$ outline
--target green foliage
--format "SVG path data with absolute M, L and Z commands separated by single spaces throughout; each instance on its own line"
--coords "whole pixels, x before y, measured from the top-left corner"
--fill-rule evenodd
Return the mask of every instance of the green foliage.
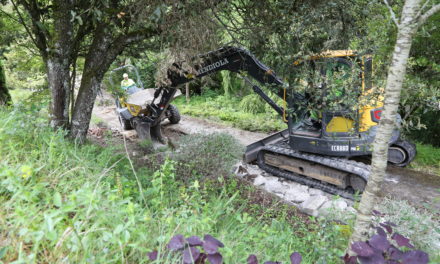
M 239 105 L 239 108 L 248 113 L 254 114 L 263 113 L 265 112 L 265 107 L 266 103 L 256 94 L 249 94 L 242 99 Z
M 11 96 L 8 89 L 6 85 L 6 78 L 5 76 L 3 64 L 1 58 L 0 61 L 0 105 L 9 105 L 11 102 Z
M 8 81 L 8 85 L 12 91 L 14 89 L 27 90 L 37 90 L 42 89 L 47 86 L 46 82 L 45 69 L 42 59 L 34 54 L 26 48 L 21 46 L 14 46 L 14 49 L 12 49 L 8 52 L 4 54 L 7 60 L 5 62 L 6 73 Z
M 180 150 L 173 155 L 174 159 L 180 162 L 180 165 L 178 171 L 179 176 L 186 180 L 196 171 L 198 175 L 204 178 L 211 178 L 216 179 L 221 175 L 229 176 L 231 168 L 240 158 L 245 148 L 235 139 L 232 136 L 224 134 L 212 134 L 208 135 L 200 134 L 186 135 L 179 139 Z
M 143 83 L 145 88 L 152 88 L 156 87 L 156 83 L 155 76 L 157 69 L 157 65 L 162 56 L 149 52 L 143 52 L 138 58 L 132 59 L 135 61 L 134 64 L 138 69 L 139 70 L 140 78 L 141 79 Z
M 231 74 L 229 71 L 223 71 L 221 72 L 222 80 L 222 86 L 225 95 L 229 96 L 232 89 Z
M 425 144 L 429 144 L 435 147 L 440 147 L 440 120 L 439 118 L 440 110 L 436 111 L 432 111 L 427 110 L 427 111 L 414 112 L 413 115 L 416 116 L 411 119 L 407 120 L 407 123 L 410 128 L 406 134 L 412 139 L 420 142 Z
M 178 106 L 181 113 L 193 116 L 200 117 L 209 118 L 215 121 L 220 121 L 232 126 L 242 129 L 252 131 L 272 132 L 281 130 L 286 128 L 286 125 L 282 122 L 280 117 L 276 114 L 274 110 L 265 108 L 266 112 L 257 114 L 252 114 L 245 111 L 240 107 L 241 103 L 241 99 L 238 97 L 230 97 L 219 95 L 212 91 L 201 96 L 193 96 L 188 104 L 183 98 L 177 98 L 173 103 Z
M 256 204 L 249 204 L 248 192 L 234 180 L 223 179 L 220 174 L 209 184 L 200 185 L 198 180 L 207 168 L 216 169 L 215 173 L 226 173 L 226 168 L 236 157 L 238 150 L 230 154 L 234 143 L 230 137 L 215 135 L 208 137 L 204 145 L 200 139 L 193 140 L 198 147 L 187 145 L 195 154 L 201 149 L 200 154 L 192 156 L 207 167 L 198 167 L 193 163 L 194 176 L 181 182 L 179 173 L 180 161 L 166 160 L 157 172 L 152 172 L 144 168 L 133 171 L 127 159 L 111 149 L 88 144 L 81 146 L 67 140 L 63 131 L 55 131 L 46 124 L 47 113 L 39 107 L 29 104 L 27 108 L 20 107 L 12 110 L 0 109 L 0 199 L 2 206 L 0 217 L 0 236 L 2 243 L 0 249 L 0 260 L 6 263 L 32 263 L 36 262 L 53 263 L 68 261 L 74 263 L 148 263 L 146 253 L 156 249 L 162 251 L 171 237 L 177 233 L 187 235 L 211 233 L 227 245 L 222 251 L 226 263 L 243 263 L 249 252 L 257 254 L 260 259 L 280 259 L 293 250 L 303 253 L 305 263 L 315 263 L 321 258 L 335 263 L 348 241 L 331 225 L 312 221 L 303 222 L 298 216 L 285 214 L 276 202 L 267 208 Z M 218 151 L 207 158 L 215 161 L 203 161 L 202 157 L 214 151 Z M 167 256 L 164 263 L 172 263 L 172 256 Z M 256 214 L 249 208 L 259 208 L 260 214 Z M 331 243 L 332 251 L 327 248 Z M 192 144 L 188 138 L 187 144 Z
M 411 164 L 411 168 L 414 168 L 418 170 L 421 170 L 429 172 L 435 175 L 439 175 L 440 177 L 440 148 L 436 148 L 431 145 L 422 144 L 418 143 L 417 146 L 417 155 L 415 159 Z

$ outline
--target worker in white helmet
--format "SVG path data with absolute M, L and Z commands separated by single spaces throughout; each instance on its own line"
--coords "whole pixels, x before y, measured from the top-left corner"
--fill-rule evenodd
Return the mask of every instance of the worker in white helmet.
M 142 90 L 137 87 L 135 82 L 131 79 L 129 77 L 127 73 L 124 73 L 123 75 L 123 79 L 121 82 L 121 88 L 129 94 L 132 94 L 136 92 Z

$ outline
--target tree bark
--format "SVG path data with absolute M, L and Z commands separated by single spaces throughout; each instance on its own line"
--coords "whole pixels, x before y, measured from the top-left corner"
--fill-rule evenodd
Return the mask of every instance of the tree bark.
M 392 63 L 389 69 L 385 91 L 384 109 L 383 109 L 377 133 L 373 146 L 374 147 L 371 166 L 372 170 L 365 190 L 359 205 L 358 213 L 353 233 L 349 243 L 349 252 L 353 255 L 350 246 L 352 242 L 359 241 L 366 241 L 371 222 L 372 212 L 378 201 L 378 194 L 386 173 L 388 150 L 388 143 L 391 138 L 392 132 L 396 124 L 396 117 L 402 89 L 402 85 L 406 72 L 406 68 L 413 37 L 417 29 L 417 15 L 420 8 L 421 0 L 407 0 L 404 5 L 400 22 L 398 25 L 398 33 L 392 59 Z
M 73 26 L 70 11 L 73 6 L 71 0 L 67 0 L 63 1 L 54 1 L 53 11 L 54 13 L 54 25 L 53 46 L 48 55 L 46 62 L 48 83 L 51 91 L 51 126 L 55 128 L 68 128 L 69 120 L 70 85 L 70 74 L 71 54 L 73 38 Z
M 189 84 L 188 82 L 185 86 L 185 88 L 186 102 L 189 103 L 190 101 L 190 95 Z
M 3 105 L 10 105 L 11 103 L 11 97 L 8 89 L 6 85 L 6 80 L 4 68 L 1 59 L 0 62 L 0 106 Z
M 126 38 L 117 38 L 116 41 L 111 34 L 107 33 L 103 24 L 101 27 L 98 27 L 94 35 L 95 36 L 86 58 L 80 86 L 72 115 L 71 130 L 71 137 L 81 144 L 85 141 L 88 130 L 94 104 L 98 92 L 105 73 L 109 68 L 111 64 L 123 50 L 127 41 L 130 39 Z
M 70 132 L 70 136 L 78 142 L 83 143 L 86 138 L 94 104 L 96 97 L 101 85 L 102 80 L 104 76 L 117 56 L 122 53 L 126 46 L 140 40 L 149 38 L 158 34 L 157 29 L 151 29 L 139 31 L 135 31 L 117 36 L 115 38 L 104 22 L 97 26 L 93 34 L 94 38 L 85 59 L 84 68 L 80 86 L 72 115 L 72 119 Z

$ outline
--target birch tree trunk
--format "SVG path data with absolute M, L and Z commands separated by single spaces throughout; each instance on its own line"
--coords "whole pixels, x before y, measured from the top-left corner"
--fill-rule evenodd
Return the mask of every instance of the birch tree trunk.
M 417 30 L 418 24 L 418 14 L 421 4 L 421 0 L 406 0 L 402 12 L 400 21 L 398 28 L 397 38 L 392 58 L 392 62 L 388 72 L 385 94 L 384 108 L 382 112 L 377 134 L 373 146 L 372 162 L 371 166 L 372 170 L 365 190 L 362 196 L 355 225 L 354 230 L 349 243 L 349 254 L 354 255 L 351 251 L 351 243 L 357 241 L 365 241 L 370 227 L 372 215 L 372 211 L 378 200 L 378 192 L 379 192 L 386 173 L 388 150 L 388 143 L 390 140 L 392 132 L 396 124 L 396 117 L 400 99 L 403 81 L 406 73 L 406 68 L 413 37 Z

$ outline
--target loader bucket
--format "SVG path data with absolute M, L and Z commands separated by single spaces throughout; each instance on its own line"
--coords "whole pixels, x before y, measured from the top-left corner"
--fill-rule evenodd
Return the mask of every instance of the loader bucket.
M 150 140 L 154 143 L 155 142 L 160 142 L 160 143 L 164 144 L 166 143 L 164 138 L 162 135 L 161 126 L 162 125 L 158 124 L 157 125 L 152 127 L 150 123 L 148 122 L 144 122 L 140 121 L 135 123 L 135 129 L 138 135 L 139 139 L 144 140 Z

